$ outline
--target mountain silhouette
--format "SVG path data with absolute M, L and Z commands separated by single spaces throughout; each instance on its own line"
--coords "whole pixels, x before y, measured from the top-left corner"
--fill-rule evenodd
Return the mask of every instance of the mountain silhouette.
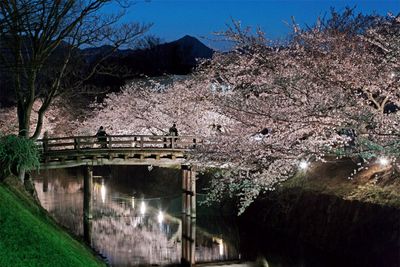
M 102 88 L 106 87 L 112 91 L 117 91 L 128 80 L 139 77 L 148 76 L 153 77 L 167 74 L 186 75 L 193 71 L 197 64 L 197 59 L 210 59 L 215 51 L 205 45 L 196 38 L 188 35 L 176 40 L 171 42 L 155 45 L 146 49 L 120 49 L 113 52 L 100 66 L 101 74 L 96 74 L 86 82 L 86 85 L 92 85 Z M 92 65 L 100 57 L 111 52 L 114 47 L 105 45 L 100 47 L 88 48 L 82 49 L 77 51 L 81 58 L 83 63 L 76 68 L 84 69 L 88 66 Z M 13 90 L 9 84 L 11 82 L 2 75 L 3 69 L 0 68 L 0 77 L 2 77 L 0 84 L 0 106 L 11 106 L 15 104 L 15 98 Z M 63 52 L 63 44 L 52 57 L 57 58 L 58 53 Z
M 139 49 L 133 50 L 129 49 L 125 50 L 116 50 L 111 57 L 105 61 L 103 65 L 110 65 L 110 64 L 122 67 L 128 70 L 130 75 L 134 76 L 136 75 L 159 76 L 165 74 L 186 74 L 190 73 L 197 63 L 197 59 L 206 59 L 211 58 L 214 52 L 213 50 L 206 46 L 196 38 L 188 35 L 185 35 L 184 37 L 172 42 L 160 44 L 147 49 Z M 110 51 L 113 48 L 109 46 L 104 46 L 97 48 L 92 48 L 84 51 L 89 61 L 95 60 L 96 56 L 100 56 Z
M 165 47 L 169 48 L 178 53 L 177 55 L 182 58 L 181 64 L 193 67 L 197 64 L 196 59 L 207 59 L 211 58 L 214 52 L 213 50 L 206 46 L 196 38 L 188 35 L 185 36 L 173 42 L 165 44 Z

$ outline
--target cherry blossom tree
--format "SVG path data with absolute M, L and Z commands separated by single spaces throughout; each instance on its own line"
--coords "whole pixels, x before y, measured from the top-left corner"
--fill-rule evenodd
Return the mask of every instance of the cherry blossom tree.
M 102 123 L 114 133 L 131 133 L 164 134 L 172 123 L 176 122 L 182 134 L 201 135 L 206 141 L 191 159 L 197 163 L 224 169 L 224 174 L 214 181 L 210 197 L 218 198 L 220 191 L 231 191 L 240 196 L 243 206 L 247 205 L 263 190 L 273 189 L 276 185 L 294 175 L 314 160 L 326 160 L 328 156 L 348 156 L 372 162 L 379 156 L 385 156 L 395 164 L 399 146 L 399 94 L 398 53 L 399 18 L 391 15 L 384 17 L 356 15 L 350 8 L 341 14 L 333 11 L 330 20 L 320 20 L 312 27 L 301 29 L 295 23 L 291 40 L 285 44 L 276 44 L 266 39 L 261 30 L 252 35 L 249 28 L 242 29 L 236 21 L 224 34 L 238 46 L 232 52 L 218 53 L 210 60 L 203 62 L 193 75 L 184 80 L 165 86 L 157 82 L 150 84 L 134 83 L 124 88 L 121 93 L 111 94 L 103 104 L 96 105 L 94 115 L 85 122 L 85 128 L 93 131 Z
M 227 125 L 229 118 L 216 112 L 214 108 L 205 96 L 192 87 L 193 85 L 200 86 L 197 82 L 195 77 L 191 77 L 185 80 L 176 81 L 172 84 L 166 85 L 161 81 L 149 80 L 151 81 L 136 81 L 127 85 L 119 92 L 109 94 L 103 103 L 94 103 L 92 114 L 84 121 L 82 126 L 76 129 L 75 133 L 88 132 L 95 132 L 99 125 L 103 125 L 110 134 L 137 134 L 164 135 L 168 133 L 169 127 L 176 123 L 180 135 L 189 135 L 208 136 L 215 135 L 218 131 L 216 125 Z
M 231 40 L 237 41 L 238 46 L 235 53 L 216 55 L 212 61 L 205 63 L 205 73 L 210 81 L 231 90 L 228 94 L 221 89 L 215 102 L 225 116 L 234 117 L 242 123 L 229 137 L 230 141 L 227 146 L 219 143 L 219 150 L 230 156 L 231 161 L 254 167 L 244 177 L 239 171 L 215 183 L 216 193 L 233 184 L 234 190 L 241 190 L 246 204 L 263 189 L 269 188 L 295 174 L 300 167 L 306 168 L 308 160 L 325 160 L 326 155 L 337 153 L 341 155 L 360 156 L 365 159 L 373 160 L 379 156 L 385 156 L 394 161 L 398 155 L 399 117 L 397 111 L 399 96 L 399 78 L 396 73 L 397 67 L 398 42 L 394 37 L 399 33 L 398 17 L 353 16 L 353 12 L 350 8 L 341 15 L 333 11 L 332 18 L 326 21 L 320 21 L 313 27 L 303 30 L 294 24 L 293 38 L 290 43 L 284 46 L 274 46 L 258 32 L 256 36 L 248 36 L 248 29 L 242 30 L 237 23 L 225 33 Z M 243 183 L 231 183 L 240 179 Z

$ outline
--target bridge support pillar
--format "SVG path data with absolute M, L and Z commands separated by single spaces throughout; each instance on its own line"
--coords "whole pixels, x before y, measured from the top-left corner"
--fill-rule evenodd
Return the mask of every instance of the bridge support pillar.
M 84 166 L 84 191 L 83 212 L 83 228 L 84 240 L 90 247 L 92 238 L 91 239 L 92 225 L 92 200 L 93 178 L 93 172 L 92 167 L 88 166 Z
M 46 169 L 43 176 L 43 184 L 42 191 L 44 192 L 48 192 L 48 187 L 49 175 L 49 171 L 50 170 Z
M 181 266 L 194 266 L 195 262 L 195 251 L 196 229 L 196 176 L 195 167 L 187 165 L 182 165 L 182 233 Z

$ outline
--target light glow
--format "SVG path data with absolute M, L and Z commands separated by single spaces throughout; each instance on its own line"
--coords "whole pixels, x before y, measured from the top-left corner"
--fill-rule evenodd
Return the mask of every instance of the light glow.
M 299 167 L 301 170 L 305 170 L 308 169 L 309 165 L 310 164 L 306 161 L 302 161 L 299 163 Z
M 387 166 L 390 162 L 388 158 L 384 157 L 380 157 L 378 160 L 379 164 L 384 167 L 385 166 Z
M 146 206 L 144 201 L 143 200 L 140 207 L 140 211 L 141 215 L 144 215 L 146 211 Z
M 101 188 L 100 189 L 102 202 L 105 203 L 106 195 L 106 188 L 104 184 L 104 180 L 101 185 Z
M 224 246 L 222 238 L 221 241 L 219 244 L 219 255 L 222 256 L 224 255 Z
M 225 255 L 224 254 L 224 242 L 222 238 L 214 237 L 211 239 L 218 244 L 219 254 L 221 256 Z
M 162 211 L 159 211 L 157 218 L 157 219 L 160 225 L 161 224 L 162 224 L 164 220 L 164 215 Z

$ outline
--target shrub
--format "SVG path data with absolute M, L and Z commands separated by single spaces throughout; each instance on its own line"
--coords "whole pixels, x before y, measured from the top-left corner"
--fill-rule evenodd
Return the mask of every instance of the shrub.
M 12 173 L 17 174 L 21 170 L 25 170 L 38 169 L 40 164 L 39 161 L 39 153 L 35 142 L 29 139 L 22 137 L 14 135 L 8 135 L 4 136 L 0 136 L 0 177 L 5 177 Z

